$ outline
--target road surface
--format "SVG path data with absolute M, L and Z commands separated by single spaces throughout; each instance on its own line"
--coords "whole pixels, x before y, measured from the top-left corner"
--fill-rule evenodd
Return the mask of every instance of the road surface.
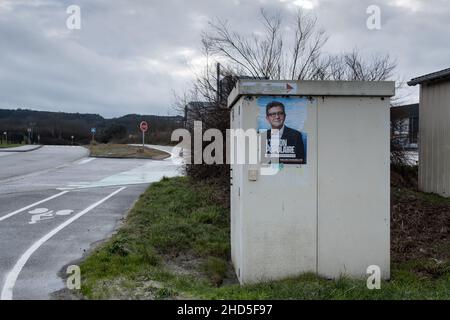
M 159 181 L 163 176 L 173 176 L 180 175 L 180 165 L 172 158 L 161 161 L 134 159 L 108 159 L 87 157 L 87 150 L 81 147 L 53 146 L 45 146 L 37 150 L 23 153 L 0 153 L 0 299 L 49 299 L 51 293 L 65 288 L 65 283 L 57 274 L 73 261 L 79 260 L 92 245 L 106 238 L 112 234 L 117 225 L 140 195 L 151 182 Z M 171 151 L 166 146 L 160 149 Z

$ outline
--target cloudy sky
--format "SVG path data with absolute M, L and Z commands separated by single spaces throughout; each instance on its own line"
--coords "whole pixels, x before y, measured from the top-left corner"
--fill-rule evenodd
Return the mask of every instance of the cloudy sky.
M 450 67 L 450 43 L 447 39 L 450 31 L 450 0 L 235 0 L 10 0 L 0 0 L 0 108 L 28 108 L 38 110 L 97 113 L 109 118 L 130 113 L 166 115 L 173 112 L 170 107 L 174 102 L 173 91 L 181 93 L 188 88 L 194 72 L 203 64 L 199 34 L 207 27 L 208 21 L 216 17 L 228 20 L 235 30 L 247 34 L 258 32 L 260 26 L 258 18 L 260 8 L 290 16 L 300 7 L 316 15 L 320 24 L 327 32 L 330 38 L 325 48 L 325 52 L 338 53 L 358 47 L 368 54 L 377 53 L 388 53 L 398 61 L 397 78 L 403 81 L 427 73 Z M 81 30 L 69 30 L 66 25 L 67 9 L 71 4 L 81 7 Z M 381 10 L 381 30 L 368 30 L 366 8 L 371 5 L 378 5 Z M 404 90 L 407 102 L 417 102 L 418 96 L 417 88 Z

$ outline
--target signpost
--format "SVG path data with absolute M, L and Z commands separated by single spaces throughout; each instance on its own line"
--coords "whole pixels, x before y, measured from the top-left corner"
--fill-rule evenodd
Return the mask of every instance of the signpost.
M 147 122 L 146 121 L 142 121 L 140 124 L 140 129 L 142 133 L 142 145 L 144 149 L 145 146 L 145 134 L 148 130 L 149 126 Z
M 91 128 L 92 138 L 92 143 L 93 141 L 94 143 L 95 139 L 96 128 Z

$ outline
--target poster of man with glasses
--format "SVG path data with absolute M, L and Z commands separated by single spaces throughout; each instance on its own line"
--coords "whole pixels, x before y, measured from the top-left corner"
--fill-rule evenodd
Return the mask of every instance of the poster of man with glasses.
M 267 135 L 265 150 L 265 155 L 266 159 L 270 159 L 277 158 L 279 163 L 290 164 L 307 164 L 307 159 L 306 155 L 307 135 L 303 130 L 307 115 L 307 99 L 299 97 L 266 97 L 258 97 L 258 105 L 260 109 L 260 113 L 258 119 L 258 129 L 260 133 L 266 133 Z

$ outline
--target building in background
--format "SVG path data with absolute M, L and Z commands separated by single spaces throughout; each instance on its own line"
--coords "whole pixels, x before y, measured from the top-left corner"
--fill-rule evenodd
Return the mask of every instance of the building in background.
M 396 144 L 406 150 L 417 150 L 418 146 L 419 117 L 419 116 L 419 103 L 413 104 L 393 107 L 390 109 L 391 119 L 391 137 Z
M 426 192 L 435 193 L 446 197 L 450 197 L 450 68 L 415 78 L 407 84 L 411 86 L 420 85 L 419 127 L 420 127 L 418 138 L 419 146 L 419 190 Z

